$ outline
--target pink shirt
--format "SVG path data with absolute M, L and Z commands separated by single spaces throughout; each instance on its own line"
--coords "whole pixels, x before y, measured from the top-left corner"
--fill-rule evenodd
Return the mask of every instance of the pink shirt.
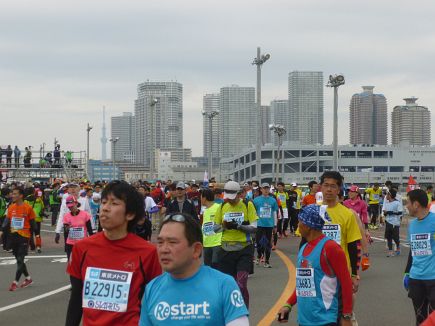
M 91 219 L 91 215 L 88 212 L 79 210 L 78 215 L 74 216 L 69 212 L 64 215 L 63 220 L 63 224 L 69 225 L 69 230 L 68 237 L 66 241 L 67 244 L 73 245 L 84 238 L 88 237 L 88 234 L 86 224 Z
M 369 222 L 368 219 L 367 206 L 366 202 L 358 198 L 354 200 L 348 199 L 343 202 L 343 205 L 350 209 L 354 210 L 357 214 L 361 220 L 363 224 L 367 224 Z

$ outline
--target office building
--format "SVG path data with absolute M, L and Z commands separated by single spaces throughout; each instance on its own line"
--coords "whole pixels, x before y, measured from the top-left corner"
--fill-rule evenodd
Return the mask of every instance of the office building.
M 409 98 L 405 98 L 406 105 L 395 106 L 392 113 L 392 144 L 399 144 L 406 141 L 409 145 L 426 146 L 430 146 L 431 142 L 431 115 L 429 110 L 427 107 L 421 106 L 416 103 L 417 98 L 413 97 Z
M 151 160 L 155 161 L 155 149 L 179 148 L 183 148 L 183 91 L 182 84 L 175 82 L 155 82 L 147 81 L 138 85 L 137 89 L 138 97 L 135 101 L 135 138 L 136 142 L 135 151 L 136 163 L 150 166 Z
M 271 134 L 268 126 L 271 124 L 271 106 L 267 106 L 263 105 L 261 107 L 261 117 L 262 121 L 261 122 L 263 127 L 262 132 L 262 144 L 270 143 L 271 141 Z
M 314 71 L 294 71 L 289 73 L 288 82 L 288 96 L 289 114 L 291 125 L 289 132 L 289 140 L 306 144 L 324 144 L 324 107 L 323 90 L 324 86 L 323 79 L 323 73 Z
M 134 161 L 135 132 L 135 124 L 133 114 L 130 112 L 124 112 L 121 116 L 117 116 L 111 117 L 111 138 L 113 139 L 119 136 L 119 140 L 117 141 L 115 147 L 113 142 L 111 142 L 111 152 L 116 162 L 124 161 L 133 163 Z
M 368 144 L 387 145 L 387 129 L 388 125 L 387 120 L 387 100 L 383 94 L 374 94 L 373 92 L 374 86 L 362 86 L 364 92 L 353 95 L 350 104 L 350 144 Z
M 219 115 L 213 117 L 211 126 L 212 132 L 210 134 L 210 120 L 207 115 L 214 111 L 219 111 L 219 107 L 220 95 L 218 92 L 213 94 L 208 94 L 204 95 L 203 100 L 203 111 L 206 115 L 203 115 L 203 156 L 207 158 L 209 157 L 210 149 L 210 135 L 212 142 L 212 158 L 219 158 L 219 137 L 220 119 L 221 119 Z

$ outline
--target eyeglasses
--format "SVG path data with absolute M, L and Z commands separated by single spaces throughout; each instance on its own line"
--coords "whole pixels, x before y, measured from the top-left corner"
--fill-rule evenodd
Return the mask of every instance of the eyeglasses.
M 184 216 L 180 214 L 170 214 L 165 216 L 162 222 L 173 221 L 177 222 L 184 223 L 186 220 L 185 216 Z

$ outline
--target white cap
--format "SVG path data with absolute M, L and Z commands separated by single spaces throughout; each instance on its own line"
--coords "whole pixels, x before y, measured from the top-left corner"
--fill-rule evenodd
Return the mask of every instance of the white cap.
M 238 193 L 240 190 L 240 186 L 237 182 L 233 181 L 228 181 L 224 186 L 224 199 L 229 199 L 231 200 L 236 198 Z

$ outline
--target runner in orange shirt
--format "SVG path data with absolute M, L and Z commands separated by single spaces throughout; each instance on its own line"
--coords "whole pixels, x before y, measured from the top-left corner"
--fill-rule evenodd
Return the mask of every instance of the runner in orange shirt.
M 18 287 L 18 283 L 23 273 L 26 278 L 20 286 L 22 288 L 26 287 L 33 283 L 33 282 L 29 274 L 24 260 L 28 252 L 29 241 L 31 234 L 36 228 L 35 219 L 35 214 L 31 206 L 24 202 L 24 190 L 21 188 L 15 188 L 12 192 L 12 197 L 13 203 L 9 206 L 6 219 L 4 221 L 2 230 L 4 230 L 10 227 L 10 245 L 17 262 L 17 269 L 15 279 L 10 286 L 9 291 L 15 291 Z M 1 238 L 2 231 L 0 232 L 0 236 Z

